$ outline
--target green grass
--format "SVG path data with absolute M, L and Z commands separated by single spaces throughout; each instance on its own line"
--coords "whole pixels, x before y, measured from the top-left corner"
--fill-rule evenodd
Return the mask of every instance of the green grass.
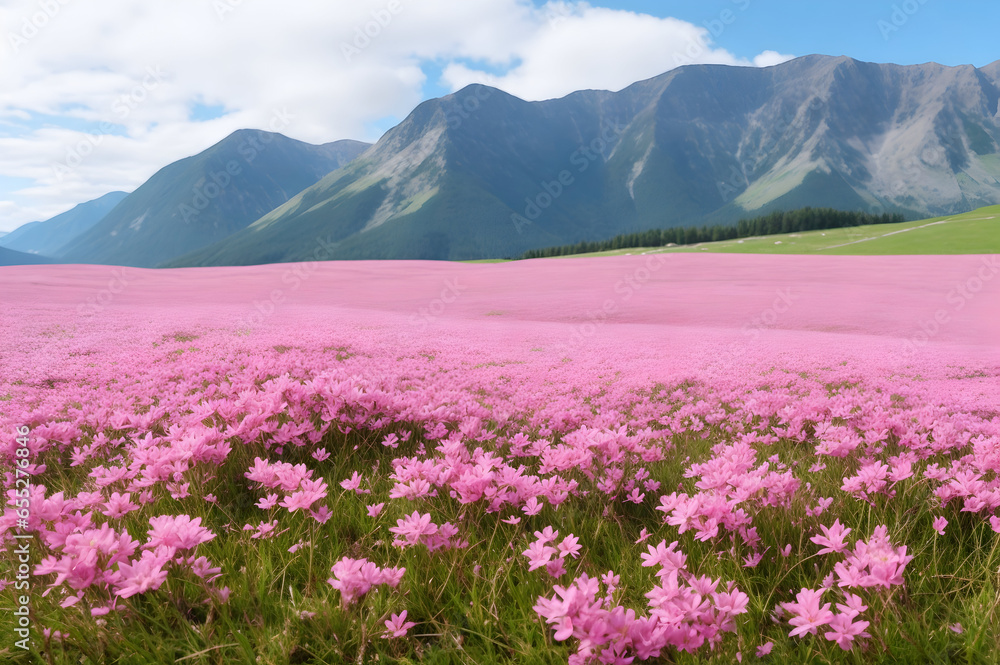
M 709 253 L 811 254 L 820 255 L 923 255 L 946 254 L 1000 254 L 1000 206 L 990 206 L 967 213 L 898 224 L 876 225 L 748 238 L 687 246 L 624 249 L 575 255 L 566 258 L 601 256 L 616 256 L 655 253 Z

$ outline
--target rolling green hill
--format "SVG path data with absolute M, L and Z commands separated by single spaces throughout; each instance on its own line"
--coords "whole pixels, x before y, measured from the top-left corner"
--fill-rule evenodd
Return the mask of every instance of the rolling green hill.
M 627 249 L 574 255 L 568 258 L 587 256 L 614 256 L 655 253 L 695 253 L 699 252 L 785 254 L 850 255 L 1000 254 L 1000 206 L 990 206 L 966 213 L 898 224 L 877 225 L 790 234 L 773 235 L 687 246 Z
M 229 236 L 285 202 L 329 173 L 347 164 L 370 145 L 355 141 L 341 141 L 320 145 L 307 144 L 276 133 L 253 130 L 240 130 L 201 153 L 166 166 L 118 204 L 110 213 L 59 251 L 55 256 L 64 263 L 101 263 L 143 267 L 154 267 L 177 256 L 195 251 Z

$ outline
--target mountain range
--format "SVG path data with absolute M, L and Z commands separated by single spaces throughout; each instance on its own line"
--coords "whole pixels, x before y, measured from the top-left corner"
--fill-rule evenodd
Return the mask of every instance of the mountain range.
M 230 236 L 281 204 L 328 173 L 348 163 L 370 145 L 365 143 L 347 140 L 317 146 L 291 139 L 280 134 L 254 130 L 240 130 L 206 151 L 167 166 L 122 201 L 102 219 L 59 251 L 56 256 L 65 263 L 104 263 L 143 267 L 151 267 Z
M 468 259 L 516 256 L 529 249 L 607 238 L 620 233 L 661 227 L 724 223 L 774 210 L 809 206 L 899 212 L 914 218 L 954 213 L 1000 202 L 1000 61 L 982 68 L 931 64 L 907 66 L 866 63 L 845 57 L 807 56 L 768 68 L 687 65 L 616 92 L 585 90 L 554 100 L 527 102 L 490 87 L 473 85 L 447 96 L 422 103 L 374 145 L 342 141 L 317 147 L 262 132 L 240 131 L 205 152 L 166 167 L 56 254 L 64 262 L 103 262 L 142 266 L 240 265 L 309 259 L 321 244 L 336 259 Z M 268 139 L 264 151 L 251 147 Z
M 58 255 L 63 247 L 104 218 L 115 206 L 129 195 L 124 192 L 112 192 L 92 201 L 80 204 L 69 211 L 61 214 L 45 222 L 34 222 L 23 225 L 12 232 L 0 237 L 0 247 L 32 254 L 52 256 Z
M 38 255 L 20 252 L 0 246 L 0 267 L 6 266 L 25 265 L 37 265 L 54 263 L 53 260 Z

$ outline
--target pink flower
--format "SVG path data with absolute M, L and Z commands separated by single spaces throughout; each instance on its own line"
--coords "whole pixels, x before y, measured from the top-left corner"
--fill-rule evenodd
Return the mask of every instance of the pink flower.
M 415 545 L 420 542 L 421 538 L 435 534 L 438 530 L 438 526 L 431 521 L 431 516 L 429 513 L 421 516 L 416 510 L 415 512 L 405 518 L 397 520 L 397 527 L 391 527 L 389 531 L 403 537 L 406 540 L 400 541 L 394 541 L 394 544 L 400 544 L 404 546 Z
M 324 505 L 318 509 L 309 511 L 311 517 L 321 524 L 325 524 L 332 516 L 333 514 L 331 510 L 328 506 Z
M 367 506 L 367 515 L 372 518 L 376 517 L 381 513 L 385 505 L 384 502 L 376 504 Z
M 299 491 L 286 496 L 279 504 L 290 512 L 294 512 L 300 509 L 309 510 L 312 504 L 316 501 L 325 497 L 326 493 L 310 492 Z
M 797 594 L 795 603 L 784 603 L 785 609 L 796 615 L 788 623 L 795 627 L 789 634 L 790 638 L 808 633 L 816 635 L 818 627 L 827 624 L 833 619 L 834 615 L 830 610 L 831 604 L 827 603 L 821 606 L 820 602 L 823 592 L 804 588 Z
M 773 641 L 769 641 L 757 647 L 756 654 L 758 658 L 762 658 L 770 653 L 773 647 Z
M 640 492 L 639 488 L 635 488 L 626 496 L 626 500 L 636 504 L 641 504 L 644 500 L 645 494 Z
M 642 528 L 639 538 L 635 541 L 635 545 L 641 543 L 650 537 L 651 534 L 644 528 Z
M 189 486 L 190 488 L 190 483 L 167 483 L 167 488 L 170 493 L 172 498 L 179 500 L 186 498 L 190 495 Z
M 279 495 L 276 493 L 271 493 L 273 494 L 268 494 L 268 496 L 259 500 L 256 504 L 257 507 L 263 510 L 267 510 L 273 508 L 277 503 L 279 499 Z
M 852 618 L 858 615 L 868 609 L 861 597 L 845 591 L 845 604 L 837 604 L 836 607 L 842 613 Z
M 824 637 L 829 641 L 836 642 L 841 649 L 846 651 L 851 649 L 853 641 L 856 637 L 861 637 L 866 638 L 871 636 L 867 633 L 863 631 L 869 626 L 869 621 L 860 621 L 852 623 L 853 617 L 845 614 L 838 614 L 829 621 L 829 625 L 833 629 L 824 633 Z
M 553 530 L 552 526 L 547 526 L 541 531 L 535 531 L 533 535 L 540 543 L 545 544 L 556 539 L 559 534 L 558 530 Z
M 565 574 L 566 570 L 564 564 L 564 559 L 558 558 L 548 562 L 545 567 L 548 574 L 554 578 L 558 578 Z
M 529 516 L 536 515 L 543 509 L 544 505 L 538 501 L 537 497 L 530 497 L 522 508 L 522 511 Z
M 947 519 L 942 516 L 938 516 L 933 522 L 933 527 L 936 532 L 940 535 L 945 535 L 945 528 L 948 523 Z
M 577 558 L 581 549 L 578 538 L 571 534 L 568 534 L 558 546 L 559 554 L 560 558 L 564 558 L 567 556 L 572 556 L 573 558 Z
M 269 523 L 262 521 L 258 526 L 255 533 L 251 535 L 251 539 L 266 539 L 271 538 L 277 535 L 275 531 L 278 525 L 278 520 L 274 520 Z M 254 528 L 249 524 L 244 527 L 244 530 L 249 530 Z
M 387 631 L 381 636 L 386 639 L 402 637 L 406 635 L 409 629 L 417 625 L 415 622 L 406 622 L 407 611 L 403 610 L 400 614 L 392 614 L 391 619 L 385 621 Z
M 306 542 L 300 539 L 300 540 L 289 548 L 288 547 L 288 552 L 294 554 L 299 550 L 312 544 L 310 542 Z
M 345 490 L 360 493 L 360 487 L 363 477 L 356 471 L 354 471 L 350 479 L 346 479 L 340 482 L 340 486 Z
M 529 558 L 529 570 L 534 570 L 548 564 L 551 558 L 556 552 L 556 548 L 547 546 L 543 540 L 538 540 L 531 543 L 528 548 L 522 554 Z
M 660 544 L 655 547 L 647 545 L 648 553 L 640 555 L 643 560 L 642 566 L 647 567 L 660 566 L 667 571 L 677 570 L 685 567 L 686 563 L 686 555 L 682 552 L 676 549 L 678 545 L 677 541 L 672 542 L 668 547 L 664 539 Z
M 169 562 L 172 556 L 172 548 L 159 548 L 155 551 L 147 550 L 143 551 L 140 559 L 127 563 L 119 563 L 120 576 L 116 584 L 116 595 L 127 598 L 140 593 L 158 589 L 167 578 L 167 571 L 162 568 Z
M 397 586 L 405 572 L 405 568 L 390 568 L 382 569 L 365 559 L 352 559 L 345 556 L 332 567 L 333 577 L 326 580 L 330 585 L 341 592 L 341 605 L 345 608 L 355 602 L 361 597 L 367 594 L 373 586 L 383 584 L 393 587 Z
M 851 532 L 851 528 L 846 528 L 837 519 L 831 527 L 821 525 L 819 529 L 823 532 L 823 536 L 812 536 L 809 541 L 823 546 L 817 554 L 834 553 L 841 553 L 846 549 L 845 538 Z
M 139 505 L 132 503 L 131 498 L 131 493 L 126 493 L 123 495 L 117 492 L 114 492 L 108 502 L 104 504 L 105 509 L 104 515 L 111 519 L 119 518 L 132 511 L 139 509 Z
M 162 515 L 148 519 L 153 528 L 147 532 L 149 536 L 148 542 L 144 545 L 144 549 L 152 549 L 162 546 L 173 547 L 179 549 L 191 549 L 202 543 L 214 539 L 216 535 L 201 525 L 201 517 L 192 520 L 189 515 Z
M 620 584 L 620 575 L 616 575 L 614 572 L 609 570 L 608 572 L 601 577 L 601 581 L 606 587 L 606 592 L 608 596 L 614 593 Z

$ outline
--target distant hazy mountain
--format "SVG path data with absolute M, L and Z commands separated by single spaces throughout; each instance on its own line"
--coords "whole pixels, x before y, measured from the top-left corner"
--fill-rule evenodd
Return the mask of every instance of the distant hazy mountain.
M 63 248 L 58 257 L 61 261 L 71 263 L 105 263 L 145 267 L 151 267 L 218 241 L 241 229 L 334 170 L 348 163 L 370 145 L 355 141 L 340 141 L 318 146 L 297 141 L 279 134 L 253 130 L 240 130 L 200 154 L 174 163 L 161 170 L 126 198 L 98 223 Z
M 45 222 L 33 222 L 22 226 L 0 239 L 0 246 L 27 253 L 53 256 L 71 241 L 103 219 L 112 209 L 129 194 L 123 192 L 112 192 L 94 200 L 78 205 L 68 212 L 59 215 Z
M 913 216 L 953 213 L 1000 201 L 1000 115 L 1000 62 L 984 68 L 869 64 L 843 57 L 807 56 L 770 68 L 700 65 L 683 67 L 617 92 L 583 91 L 555 100 L 529 103 L 488 87 L 470 86 L 450 96 L 425 102 L 360 158 L 331 174 L 231 237 L 174 261 L 173 265 L 243 264 L 310 259 L 321 237 L 336 258 L 409 258 L 460 259 L 513 256 L 532 248 L 609 237 L 618 233 L 655 227 L 721 222 L 774 209 L 813 206 L 904 212 Z
M 48 258 L 32 254 L 15 251 L 0 246 L 0 266 L 32 265 L 49 264 L 55 262 Z

